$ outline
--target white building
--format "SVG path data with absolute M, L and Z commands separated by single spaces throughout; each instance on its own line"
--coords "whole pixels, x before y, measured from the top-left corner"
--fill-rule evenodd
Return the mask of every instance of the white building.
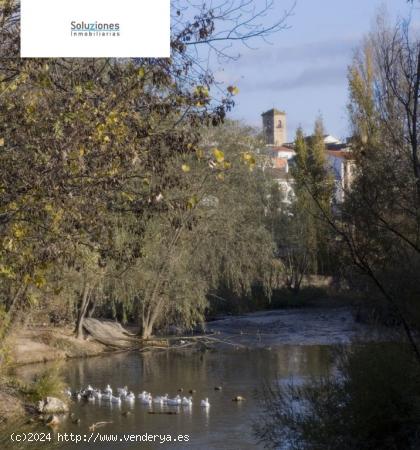
M 293 196 L 293 180 L 290 173 L 290 167 L 296 154 L 294 150 L 294 143 L 287 143 L 286 113 L 275 109 L 272 109 L 262 114 L 263 122 L 263 133 L 266 141 L 266 145 L 262 152 L 272 161 L 269 170 L 273 178 L 278 182 L 285 195 L 285 202 L 290 203 Z M 349 189 L 353 179 L 354 163 L 352 159 L 351 147 L 348 143 L 344 143 L 338 139 L 331 135 L 325 135 L 324 140 L 328 165 L 335 179 L 336 188 L 335 195 L 335 202 L 340 203 L 344 202 L 345 192 Z

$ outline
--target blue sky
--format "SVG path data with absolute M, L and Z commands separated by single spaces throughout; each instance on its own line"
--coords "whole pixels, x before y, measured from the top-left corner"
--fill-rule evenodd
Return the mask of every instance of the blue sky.
M 315 118 L 321 113 L 327 132 L 341 138 L 348 135 L 348 121 L 346 107 L 348 97 L 347 82 L 347 68 L 351 60 L 354 49 L 369 30 L 380 7 L 384 5 L 393 21 L 398 17 L 407 17 L 411 10 L 413 24 L 419 25 L 420 11 L 418 6 L 412 9 L 405 0 L 298 0 L 293 15 L 288 21 L 289 29 L 284 30 L 271 37 L 271 45 L 258 41 L 253 42 L 253 50 L 243 47 L 237 49 L 241 55 L 239 60 L 226 63 L 214 68 L 218 80 L 239 86 L 240 92 L 236 99 L 236 105 L 230 116 L 252 125 L 261 126 L 261 113 L 273 107 L 286 111 L 288 123 L 288 139 L 292 141 L 296 127 L 301 125 L 307 133 L 311 132 Z M 292 4 L 294 0 L 277 0 L 275 9 L 265 20 L 270 21 L 270 17 L 280 16 L 285 9 Z

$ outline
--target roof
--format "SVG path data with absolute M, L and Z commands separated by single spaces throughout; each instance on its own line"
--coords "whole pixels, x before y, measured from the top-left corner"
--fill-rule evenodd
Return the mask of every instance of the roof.
M 344 143 L 327 143 L 326 146 L 327 150 L 336 150 L 334 151 L 349 149 L 350 147 L 348 144 Z
M 273 108 L 261 114 L 263 116 L 270 114 L 280 114 L 284 115 L 287 114 L 283 111 L 278 110 L 278 109 Z
M 281 146 L 267 146 L 266 148 L 271 151 L 274 152 L 278 152 L 282 151 L 287 152 L 294 152 L 294 149 L 283 145 Z
M 353 159 L 353 154 L 351 151 L 345 150 L 333 150 L 327 149 L 326 152 L 328 155 L 333 157 L 346 159 L 349 160 Z

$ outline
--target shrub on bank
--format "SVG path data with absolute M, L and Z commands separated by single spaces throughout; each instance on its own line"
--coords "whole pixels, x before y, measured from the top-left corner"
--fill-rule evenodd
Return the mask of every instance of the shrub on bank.
M 408 450 L 420 448 L 420 367 L 408 348 L 400 344 L 371 344 L 355 346 L 342 352 L 338 359 L 338 374 L 312 380 L 302 385 L 275 386 L 264 389 L 264 411 L 255 430 L 256 436 L 269 448 L 300 450 Z

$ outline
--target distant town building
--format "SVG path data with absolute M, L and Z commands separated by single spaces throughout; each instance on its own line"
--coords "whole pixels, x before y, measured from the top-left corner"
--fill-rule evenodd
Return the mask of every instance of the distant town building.
M 261 152 L 268 157 L 270 163 L 265 169 L 278 183 L 284 194 L 284 202 L 291 203 L 293 195 L 293 179 L 290 173 L 289 169 L 295 157 L 294 142 L 287 142 L 287 128 L 286 113 L 274 108 L 262 114 L 263 129 L 263 133 L 265 140 L 265 146 Z M 348 142 L 344 143 L 338 139 L 331 135 L 325 135 L 324 140 L 326 151 L 327 163 L 335 179 L 336 188 L 335 191 L 335 203 L 342 203 L 344 200 L 345 193 L 350 187 L 353 179 L 354 171 L 354 162 L 352 158 L 351 146 Z
M 263 126 L 263 130 L 266 142 L 267 145 L 282 146 L 287 140 L 287 132 L 286 113 L 273 108 L 270 110 L 262 114 Z

